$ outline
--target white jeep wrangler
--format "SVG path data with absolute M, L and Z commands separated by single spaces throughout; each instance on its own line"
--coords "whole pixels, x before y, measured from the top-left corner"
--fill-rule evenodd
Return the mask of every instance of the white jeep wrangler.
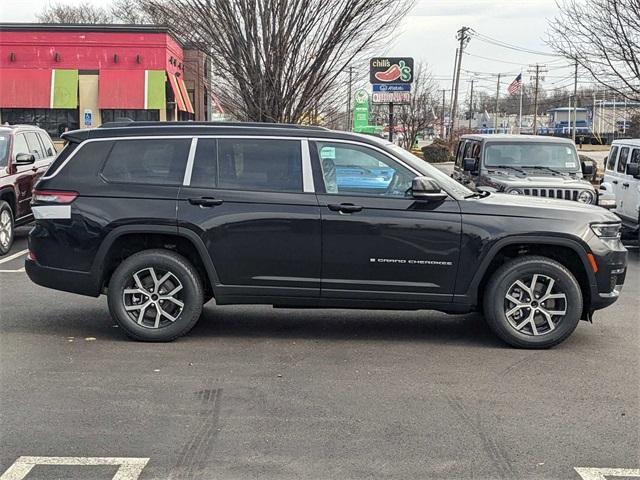
M 599 205 L 610 207 L 621 219 L 623 223 L 623 230 L 640 238 L 640 139 L 622 139 L 613 141 L 608 155 L 605 159 L 605 170 L 603 182 L 600 189 Z

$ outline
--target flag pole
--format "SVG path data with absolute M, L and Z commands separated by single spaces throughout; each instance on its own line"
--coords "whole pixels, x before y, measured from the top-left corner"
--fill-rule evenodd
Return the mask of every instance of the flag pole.
M 521 134 L 522 124 L 522 108 L 523 98 L 524 82 L 522 81 L 520 87 L 519 111 L 519 119 L 518 130 L 518 134 Z M 521 70 L 520 74 L 521 76 L 522 72 Z M 522 76 L 521 79 L 522 80 Z

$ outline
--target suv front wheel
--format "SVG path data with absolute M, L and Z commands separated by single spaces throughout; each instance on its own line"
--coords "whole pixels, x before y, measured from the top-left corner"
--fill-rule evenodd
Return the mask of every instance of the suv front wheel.
M 203 288 L 199 275 L 191 263 L 182 256 L 168 250 L 146 250 L 128 257 L 117 267 L 110 280 L 108 288 L 108 303 L 111 315 L 128 336 L 137 340 L 162 342 L 173 340 L 187 333 L 197 322 L 201 314 L 203 302 Z
M 13 243 L 14 235 L 14 224 L 13 213 L 10 206 L 7 202 L 0 200 L 0 256 L 7 254 L 10 250 Z
M 547 348 L 561 343 L 573 332 L 579 321 L 582 311 L 583 302 L 581 289 L 573 274 L 564 266 L 558 262 L 547 257 L 535 256 L 525 256 L 510 261 L 501 266 L 492 276 L 484 293 L 484 310 L 487 323 L 498 336 L 510 345 L 522 348 Z

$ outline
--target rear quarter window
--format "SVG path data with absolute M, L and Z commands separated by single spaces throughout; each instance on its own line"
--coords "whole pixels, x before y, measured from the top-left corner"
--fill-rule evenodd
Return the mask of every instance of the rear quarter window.
M 62 179 L 75 181 L 89 178 L 95 181 L 100 167 L 114 143 L 110 141 L 98 141 L 96 142 L 88 142 L 81 144 L 70 143 L 64 148 L 49 168 L 44 178 L 54 175 L 56 179 Z M 69 162 L 65 163 L 68 158 Z
M 108 182 L 165 185 L 181 185 L 183 181 L 191 139 L 164 139 L 150 138 L 148 139 L 116 140 L 108 156 L 101 173 L 104 180 Z
M 611 171 L 614 170 L 615 165 L 617 156 L 618 154 L 618 148 L 619 147 L 615 146 L 611 148 L 607 161 L 606 168 L 606 169 Z

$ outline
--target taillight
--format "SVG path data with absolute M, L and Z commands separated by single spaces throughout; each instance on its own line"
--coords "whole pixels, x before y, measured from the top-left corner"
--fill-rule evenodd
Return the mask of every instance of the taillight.
M 33 192 L 32 201 L 35 202 L 40 202 L 50 204 L 68 204 L 74 201 L 77 197 L 79 193 L 72 191 L 46 191 L 36 190 Z

